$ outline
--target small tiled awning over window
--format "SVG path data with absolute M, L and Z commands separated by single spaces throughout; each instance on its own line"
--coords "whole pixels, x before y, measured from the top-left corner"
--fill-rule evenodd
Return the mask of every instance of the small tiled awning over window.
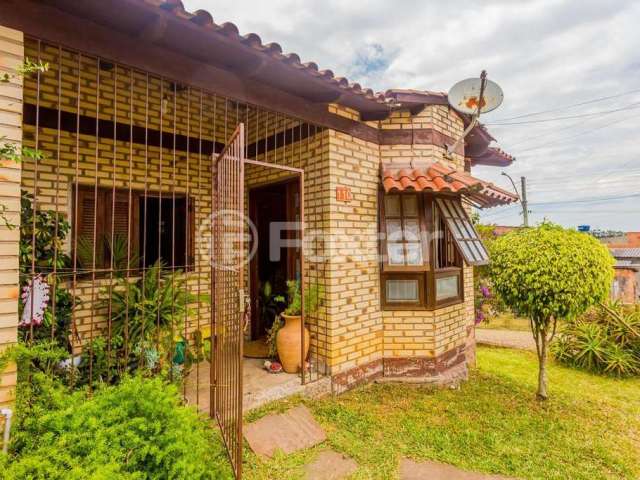
M 402 167 L 395 165 L 382 165 L 382 182 L 385 192 L 404 191 L 451 193 L 458 193 L 464 196 L 479 208 L 488 208 L 507 204 L 518 201 L 517 196 L 490 183 L 474 177 L 463 171 L 457 170 L 438 162 L 436 162 L 420 167 Z

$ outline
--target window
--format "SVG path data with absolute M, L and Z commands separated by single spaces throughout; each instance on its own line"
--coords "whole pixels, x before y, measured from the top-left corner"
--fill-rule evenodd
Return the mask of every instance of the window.
M 381 278 L 383 307 L 389 309 L 434 309 L 463 301 L 463 260 L 472 265 L 487 263 L 488 255 L 459 200 L 454 198 L 438 197 L 428 194 L 405 193 L 383 194 L 380 203 L 381 245 L 382 261 Z
M 437 198 L 438 209 L 440 213 L 444 218 L 448 228 L 449 232 L 451 232 L 454 240 L 468 264 L 473 265 L 482 265 L 488 263 L 489 258 L 486 250 L 466 213 L 463 209 L 459 201 L 442 198 Z
M 426 265 L 426 252 L 422 238 L 425 230 L 420 213 L 422 211 L 420 198 L 414 194 L 393 194 L 384 196 L 384 217 L 386 248 L 384 254 L 387 260 L 385 263 L 387 271 L 393 271 L 424 270 Z
M 129 268 L 149 267 L 159 259 L 167 266 L 174 266 L 181 269 L 188 269 L 193 263 L 195 215 L 192 200 L 184 195 L 168 193 L 131 191 L 123 189 L 77 185 L 77 201 L 74 206 L 73 242 L 77 246 L 75 254 L 80 271 L 104 271 L 113 268 L 120 271 Z M 75 200 L 75 187 L 71 193 Z

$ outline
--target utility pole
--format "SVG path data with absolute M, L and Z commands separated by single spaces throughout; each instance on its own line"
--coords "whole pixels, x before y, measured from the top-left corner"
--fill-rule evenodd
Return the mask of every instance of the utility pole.
M 528 216 L 528 205 L 527 201 L 526 182 L 526 177 L 522 176 L 521 179 L 521 203 L 523 211 L 523 217 L 524 227 L 529 227 Z

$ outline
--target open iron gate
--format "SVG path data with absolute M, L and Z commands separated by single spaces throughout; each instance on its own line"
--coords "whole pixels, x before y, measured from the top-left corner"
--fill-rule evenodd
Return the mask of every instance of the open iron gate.
M 242 478 L 242 449 L 243 445 L 242 422 L 243 378 L 242 363 L 243 333 L 248 304 L 244 292 L 244 271 L 246 253 L 244 247 L 244 158 L 245 152 L 244 125 L 240 122 L 221 154 L 213 158 L 213 179 L 212 200 L 214 211 L 212 226 L 212 303 L 214 342 L 212 353 L 211 383 L 213 387 L 211 398 L 211 415 L 217 420 L 236 478 Z

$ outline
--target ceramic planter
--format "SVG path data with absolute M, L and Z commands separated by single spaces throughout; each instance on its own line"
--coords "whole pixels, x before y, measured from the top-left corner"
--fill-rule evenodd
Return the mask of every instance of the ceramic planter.
M 285 321 L 285 324 L 278 332 L 276 340 L 277 351 L 284 371 L 288 373 L 296 373 L 301 367 L 301 344 L 302 340 L 301 335 L 301 316 L 295 316 L 281 315 Z M 306 327 L 304 330 L 304 358 L 306 359 L 309 349 L 309 332 Z

